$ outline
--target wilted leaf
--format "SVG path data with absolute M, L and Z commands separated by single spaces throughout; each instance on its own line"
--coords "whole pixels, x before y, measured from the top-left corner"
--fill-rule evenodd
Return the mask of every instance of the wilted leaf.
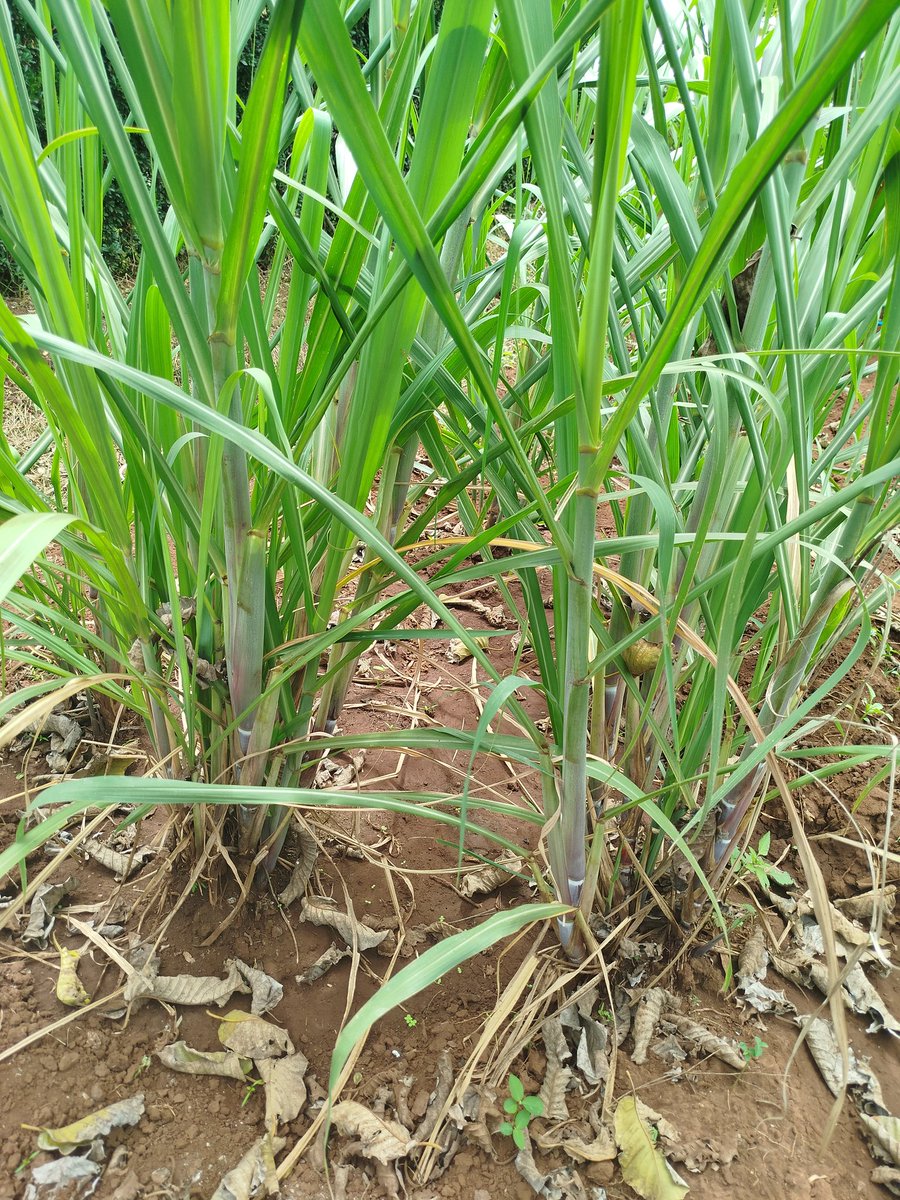
M 485 864 L 465 872 L 461 879 L 459 889 L 462 895 L 468 899 L 473 899 L 478 896 L 489 894 L 510 881 L 511 877 L 523 871 L 523 859 L 507 849 L 500 853 L 495 863 Z
M 283 986 L 271 976 L 260 970 L 249 966 L 239 959 L 234 959 L 234 966 L 249 987 L 251 994 L 251 1013 L 255 1015 L 261 1015 L 273 1009 L 283 998 Z
M 44 883 L 36 889 L 30 905 L 28 922 L 22 936 L 22 941 L 27 944 L 45 945 L 54 924 L 54 914 L 65 899 L 74 892 L 77 886 L 77 877 L 72 875 L 57 883 Z
M 127 1003 L 152 999 L 175 1005 L 225 1005 L 235 992 L 246 993 L 250 991 L 236 965 L 232 962 L 224 979 L 183 974 L 175 976 L 164 976 L 152 974 L 146 970 L 131 975 L 125 985 L 124 998 Z
M 243 1081 L 246 1073 L 239 1056 L 232 1051 L 219 1051 L 209 1052 L 193 1049 L 182 1040 L 164 1047 L 156 1053 L 163 1065 L 177 1072 L 200 1076 L 219 1076 Z
M 278 1193 L 278 1183 L 274 1158 L 286 1145 L 286 1139 L 266 1135 L 253 1144 L 236 1166 L 224 1176 L 212 1196 L 212 1200 L 249 1200 L 263 1189 L 270 1195 Z
M 455 639 L 451 641 L 446 654 L 447 659 L 452 663 L 460 664 L 472 657 L 472 652 L 466 644 L 460 639 Z M 490 640 L 486 637 L 476 637 L 472 639 L 480 649 L 486 649 Z
M 547 1058 L 547 1064 L 539 1095 L 544 1104 L 546 1118 L 553 1121 L 568 1120 L 569 1114 L 565 1097 L 572 1078 L 572 1071 L 565 1065 L 565 1060 L 572 1056 L 567 1044 L 559 1015 L 557 1015 L 546 1018 L 542 1023 L 542 1036 Z
M 361 1104 L 354 1101 L 342 1101 L 332 1108 L 331 1123 L 340 1134 L 357 1138 L 359 1145 L 359 1154 L 385 1163 L 404 1157 L 414 1144 L 408 1131 L 397 1122 L 378 1116 Z
M 642 1065 L 646 1060 L 648 1050 L 663 1011 L 670 1007 L 677 1007 L 678 1003 L 676 998 L 663 987 L 648 988 L 642 996 L 634 1013 L 632 1030 L 634 1042 L 634 1048 L 631 1055 L 632 1061 Z
M 258 1071 L 265 1084 L 266 1104 L 265 1120 L 267 1129 L 273 1130 L 276 1125 L 292 1121 L 299 1115 L 307 1099 L 305 1076 L 309 1066 L 308 1059 L 301 1053 L 295 1053 L 283 1058 L 269 1058 L 259 1062 Z
M 838 1096 L 842 1089 L 843 1073 L 842 1057 L 832 1023 L 824 1018 L 812 1018 L 809 1024 L 806 1041 L 811 1054 L 826 1084 L 833 1095 Z M 865 1062 L 861 1063 L 856 1057 L 852 1048 L 848 1048 L 848 1065 L 847 1086 L 858 1093 L 860 1104 L 869 1111 L 887 1112 L 883 1104 L 880 1082 Z M 802 1025 L 802 1019 L 797 1017 L 797 1023 Z
M 301 974 L 296 977 L 296 982 L 302 984 L 308 984 L 317 980 L 340 961 L 349 956 L 353 952 L 348 948 L 340 949 L 333 945 L 325 951 Z
M 282 906 L 287 907 L 303 894 L 312 875 L 318 854 L 318 845 L 312 834 L 303 827 L 297 827 L 296 831 L 299 844 L 299 856 L 288 883 L 284 890 L 278 896 L 278 901 Z
M 58 947 L 60 958 L 60 965 L 56 988 L 56 994 L 59 1001 L 69 1007 L 82 1007 L 90 1003 L 90 997 L 84 988 L 77 974 L 77 964 L 81 956 L 79 952 L 63 947 Z
M 256 1061 L 273 1058 L 293 1053 L 294 1048 L 286 1031 L 256 1016 L 239 1011 L 234 1011 L 226 1015 L 219 1026 L 218 1035 L 221 1043 L 228 1049 L 233 1051 L 240 1057 Z
M 302 919 L 318 926 L 324 926 L 332 928 L 342 936 L 348 945 L 352 945 L 355 929 L 359 950 L 364 951 L 377 946 L 387 937 L 388 930 L 376 931 L 349 914 L 333 906 L 322 898 L 304 898 L 302 906 Z
M 155 856 L 155 851 L 148 846 L 141 847 L 133 852 L 122 852 L 111 848 L 92 838 L 82 842 L 82 848 L 87 855 L 107 869 L 113 872 L 117 880 L 123 880 L 127 878 Z
M 69 1155 L 80 1146 L 87 1145 L 109 1133 L 112 1129 L 136 1124 L 144 1111 L 144 1094 L 139 1095 L 114 1103 L 92 1113 L 69 1125 L 55 1129 L 43 1128 L 37 1137 L 38 1146 L 44 1150 L 55 1150 L 64 1155 Z
M 82 1157 L 75 1157 L 54 1160 L 32 1168 L 30 1181 L 24 1192 L 24 1200 L 80 1200 L 94 1192 L 102 1170 L 101 1165 Z
M 864 1128 L 868 1133 L 876 1151 L 881 1151 L 883 1156 L 888 1157 L 894 1167 L 900 1167 L 900 1119 L 891 1115 L 872 1116 L 861 1111 L 859 1115 Z
M 650 1127 L 639 1115 L 634 1096 L 624 1096 L 617 1105 L 614 1117 L 615 1138 L 620 1150 L 619 1161 L 625 1182 L 646 1200 L 682 1200 L 689 1190 L 687 1185 L 678 1175 L 655 1145 Z
M 746 1061 L 734 1040 L 719 1036 L 680 1013 L 670 1013 L 666 1019 L 666 1024 L 674 1026 L 681 1037 L 693 1043 L 699 1052 L 717 1057 L 737 1070 L 743 1070 L 746 1065 Z

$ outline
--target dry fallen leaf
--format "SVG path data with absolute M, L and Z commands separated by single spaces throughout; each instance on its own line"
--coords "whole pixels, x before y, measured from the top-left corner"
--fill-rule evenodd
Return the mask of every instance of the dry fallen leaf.
M 677 1000 L 667 989 L 660 987 L 646 989 L 635 1010 L 632 1028 L 634 1046 L 631 1056 L 633 1063 L 640 1064 L 646 1063 L 647 1053 L 663 1011 L 670 1007 L 677 1007 Z
M 101 1165 L 83 1157 L 74 1157 L 54 1160 L 32 1168 L 30 1181 L 25 1191 L 23 1200 L 79 1200 L 92 1194 L 96 1187 L 102 1170 Z
M 209 1052 L 193 1049 L 182 1040 L 164 1047 L 156 1053 L 163 1065 L 176 1072 L 200 1076 L 219 1076 L 243 1081 L 251 1063 L 245 1059 L 246 1066 L 242 1065 L 240 1057 L 233 1051 L 219 1051 Z
M 74 892 L 77 886 L 77 877 L 72 875 L 57 883 L 46 883 L 37 887 L 31 902 L 28 922 L 21 938 L 24 943 L 45 946 L 54 923 L 54 913 L 68 896 Z
M 249 1200 L 263 1189 L 271 1196 L 279 1191 L 274 1158 L 286 1145 L 286 1139 L 266 1135 L 253 1144 L 236 1166 L 224 1176 L 212 1196 L 212 1200 Z
M 656 1146 L 650 1126 L 639 1114 L 634 1096 L 626 1095 L 619 1101 L 614 1114 L 615 1139 L 620 1149 L 619 1161 L 625 1182 L 645 1200 L 682 1200 L 689 1190 L 688 1186 L 674 1170 Z
M 314 982 L 344 958 L 349 956 L 352 952 L 349 948 L 340 949 L 333 945 L 323 953 L 301 974 L 296 976 L 296 983 L 307 984 Z
M 358 1138 L 358 1152 L 363 1156 L 385 1163 L 404 1157 L 415 1144 L 407 1130 L 397 1122 L 377 1115 L 363 1105 L 353 1101 L 342 1101 L 332 1108 L 331 1123 L 341 1135 Z
M 292 1121 L 299 1115 L 307 1099 L 305 1076 L 309 1066 L 308 1059 L 301 1053 L 295 1053 L 280 1059 L 269 1058 L 260 1062 L 257 1069 L 265 1084 L 266 1106 L 265 1120 L 267 1129 L 272 1130 L 278 1125 Z
M 364 951 L 378 946 L 387 936 L 388 930 L 376 931 L 357 920 L 354 916 L 335 907 L 321 897 L 303 899 L 301 914 L 302 919 L 318 926 L 330 927 L 340 934 L 348 945 L 352 945 L 355 929 L 359 950 Z
M 468 899 L 473 899 L 479 896 L 489 894 L 510 881 L 512 877 L 523 872 L 523 859 L 506 849 L 499 854 L 495 863 L 483 864 L 464 873 L 460 882 L 459 892 Z
M 56 988 L 57 999 L 66 1006 L 75 1008 L 82 1007 L 90 1003 L 90 997 L 84 988 L 77 974 L 77 964 L 81 956 L 79 952 L 63 947 L 58 947 L 60 959 L 60 965 Z
M 256 1016 L 236 1010 L 227 1014 L 220 1023 L 218 1032 L 219 1040 L 226 1048 L 236 1053 L 239 1057 L 256 1061 L 273 1058 L 293 1053 L 294 1048 L 286 1031 Z
M 138 1094 L 130 1098 L 111 1104 L 84 1117 L 66 1126 L 54 1129 L 44 1128 L 39 1134 L 37 1141 L 42 1150 L 53 1150 L 68 1156 L 80 1146 L 87 1145 L 109 1133 L 112 1129 L 137 1124 L 144 1111 L 144 1094 Z

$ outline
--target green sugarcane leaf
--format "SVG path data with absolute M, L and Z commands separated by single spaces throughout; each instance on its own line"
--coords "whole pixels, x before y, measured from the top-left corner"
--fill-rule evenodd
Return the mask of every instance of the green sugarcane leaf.
M 338 1037 L 332 1059 L 329 1088 L 332 1092 L 357 1041 L 367 1033 L 377 1020 L 427 987 L 432 985 L 457 966 L 531 924 L 556 918 L 570 910 L 563 904 L 534 904 L 498 913 L 474 928 L 452 936 L 431 947 L 381 987 L 346 1024 Z

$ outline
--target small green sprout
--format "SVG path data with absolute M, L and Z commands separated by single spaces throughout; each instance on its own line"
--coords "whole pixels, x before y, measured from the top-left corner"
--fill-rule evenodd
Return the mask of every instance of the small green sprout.
M 516 1146 L 524 1150 L 526 1130 L 533 1117 L 542 1116 L 544 1109 L 543 1101 L 537 1096 L 525 1095 L 524 1086 L 518 1076 L 511 1074 L 508 1080 L 509 1097 L 504 1101 L 503 1107 L 505 1112 L 514 1119 L 502 1122 L 498 1131 L 505 1136 L 511 1136 Z
M 760 1059 L 767 1048 L 767 1044 L 757 1035 L 751 1045 L 741 1041 L 738 1046 L 746 1062 Z
M 787 872 L 766 861 L 771 841 L 771 833 L 767 830 L 761 837 L 756 851 L 750 847 L 745 850 L 735 849 L 732 855 L 732 865 L 738 874 L 751 874 L 763 887 L 768 888 L 772 882 L 788 887 L 794 883 L 793 877 Z
M 866 723 L 872 724 L 876 724 L 884 717 L 884 705 L 875 699 L 875 693 L 871 684 L 867 684 L 866 689 L 868 693 L 868 698 L 863 700 L 863 718 Z
M 14 1175 L 17 1175 L 24 1171 L 41 1152 L 41 1150 L 37 1149 L 26 1157 L 24 1157 L 14 1171 Z
M 150 1055 L 145 1054 L 142 1057 L 139 1064 L 134 1073 L 134 1078 L 138 1077 L 152 1065 L 152 1060 Z
M 245 1107 L 249 1102 L 257 1089 L 263 1085 L 263 1079 L 256 1079 L 249 1082 L 241 1102 L 241 1108 Z
M 404 1013 L 404 1020 L 408 1028 L 411 1030 L 415 1028 L 417 1024 L 417 1019 L 410 1013 Z

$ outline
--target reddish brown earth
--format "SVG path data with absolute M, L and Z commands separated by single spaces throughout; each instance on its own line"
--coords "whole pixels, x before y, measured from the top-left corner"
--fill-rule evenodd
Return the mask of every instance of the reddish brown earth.
M 108 1171 L 94 1195 L 125 1200 L 211 1196 L 220 1177 L 264 1130 L 262 1093 L 231 1080 L 172 1074 L 154 1057 L 154 1050 L 180 1037 L 199 1049 L 218 1049 L 215 1018 L 202 1008 L 179 1008 L 174 1017 L 153 1001 L 132 1013 L 127 1021 L 106 1016 L 116 1003 L 77 1013 L 64 1026 L 48 1027 L 71 1014 L 55 999 L 57 953 L 24 951 L 14 929 L 0 933 L 0 1055 L 30 1034 L 42 1035 L 0 1062 L 0 1197 L 22 1197 L 36 1133 L 25 1126 L 60 1126 L 115 1100 L 143 1092 L 147 1111 L 137 1126 L 112 1133 L 108 1150 L 121 1146 L 125 1165 L 114 1175 Z M 887 1194 L 870 1180 L 872 1162 L 857 1119 L 847 1107 L 827 1147 L 820 1145 L 832 1101 L 807 1050 L 802 1047 L 788 1069 L 797 1027 L 787 1017 L 761 1020 L 723 993 L 723 958 L 718 950 L 667 971 L 663 982 L 680 994 L 693 1017 L 714 1031 L 751 1043 L 757 1035 L 767 1044 L 759 1059 L 740 1073 L 708 1058 L 688 1061 L 677 1083 L 653 1055 L 638 1067 L 630 1059 L 630 1040 L 619 1051 L 610 1103 L 632 1090 L 676 1126 L 683 1140 L 711 1138 L 730 1163 L 686 1176 L 692 1198 L 755 1197 L 755 1200 L 853 1200 Z M 285 985 L 284 998 L 270 1018 L 282 1024 L 309 1060 L 320 1098 L 346 1005 L 351 970 L 346 961 L 312 985 L 299 985 L 294 978 L 337 938 L 301 921 L 296 906 L 284 911 L 265 893 L 255 895 L 213 945 L 204 945 L 239 892 L 234 879 L 224 873 L 188 896 L 164 931 L 159 949 L 164 974 L 221 975 L 227 958 L 238 957 L 263 969 Z M 328 817 L 313 823 L 320 840 L 339 827 L 369 848 L 369 862 L 345 854 L 333 839 L 320 856 L 315 889 L 344 903 L 345 887 L 358 916 L 376 927 L 396 914 L 390 883 L 407 925 L 443 922 L 461 930 L 499 907 L 533 898 L 522 883 L 473 904 L 455 891 L 456 847 L 436 840 L 434 824 L 383 812 Z M 373 1030 L 343 1096 L 371 1105 L 387 1102 L 389 1116 L 402 1090 L 414 1118 L 424 1110 L 441 1050 L 448 1050 L 458 1071 L 535 935 L 506 952 L 485 952 L 407 1003 L 408 1024 L 402 1011 L 386 1016 Z M 419 719 L 453 728 L 476 721 L 471 663 L 451 667 L 438 648 L 419 659 L 410 642 L 372 662 L 384 668 L 381 683 L 353 686 L 343 728 L 354 730 L 404 728 L 417 690 Z M 830 792 L 806 788 L 799 798 L 833 897 L 853 895 L 872 885 L 863 850 L 830 836 L 881 842 L 884 836 L 887 782 L 856 804 L 873 768 L 846 772 L 830 781 Z M 123 953 L 131 932 L 153 939 L 186 883 L 185 867 L 161 871 L 157 861 L 119 889 L 107 872 L 87 861 L 75 865 L 80 885 L 71 903 L 90 921 L 93 906 L 113 904 L 127 932 L 115 943 Z M 405 1179 L 406 1193 L 415 1200 L 490 1200 L 501 1195 L 526 1199 L 534 1194 L 514 1169 L 510 1139 L 495 1135 L 496 1159 L 464 1143 L 445 1174 L 426 1183 Z M 863 665 L 828 698 L 834 716 L 845 723 L 827 727 L 820 742 L 871 739 L 883 743 L 897 716 L 896 676 Z M 896 1046 L 886 1034 L 866 1035 L 864 1021 L 849 1017 L 852 1044 L 858 1055 L 870 1057 L 892 1112 L 900 1113 L 900 1070 Z M 407 756 L 396 776 L 373 786 L 429 791 L 458 791 L 467 762 Z M 477 792 L 523 804 L 540 800 L 535 780 L 479 758 L 475 772 Z M 88 947 L 81 965 L 82 982 L 95 1000 L 115 992 L 122 973 L 101 952 Z M 308 1154 L 282 1185 L 285 1197 L 329 1197 L 329 1181 Z M 879 728 L 862 725 L 849 731 L 842 705 L 870 683 L 883 707 Z M 15 835 L 21 761 L 6 761 L 0 791 L 11 798 L 0 807 L 0 835 L 5 845 Z M 611 1200 L 633 1195 L 613 1162 L 581 1167 L 588 1188 L 605 1187 Z M 390 960 L 370 951 L 361 961 L 352 1009 L 372 995 Z M 528 1091 L 537 1091 L 544 1062 L 537 1031 L 516 1066 Z M 346 1196 L 386 1194 L 359 1160 L 350 1157 Z M 371 752 L 365 764 L 365 781 L 381 780 L 399 770 L 396 754 Z M 787 845 L 788 826 L 773 806 L 769 823 L 775 853 Z M 55 929 L 61 945 L 82 949 L 86 943 L 59 918 Z M 289 1150 L 310 1126 L 309 1110 L 285 1129 Z M 877 981 L 888 1007 L 900 1011 L 896 977 Z M 820 999 L 784 984 L 801 1013 L 813 1011 Z M 343 1163 L 341 1139 L 332 1139 L 331 1167 Z M 487 840 L 470 836 L 466 849 L 483 852 Z M 138 840 L 145 841 L 163 818 L 150 819 Z M 564 1159 L 536 1155 L 543 1166 L 564 1165 Z M 780 929 L 777 913 L 766 913 L 771 929 Z M 527 843 L 521 827 L 505 831 Z M 519 670 L 535 670 L 527 653 Z M 783 864 L 800 876 L 796 859 Z

